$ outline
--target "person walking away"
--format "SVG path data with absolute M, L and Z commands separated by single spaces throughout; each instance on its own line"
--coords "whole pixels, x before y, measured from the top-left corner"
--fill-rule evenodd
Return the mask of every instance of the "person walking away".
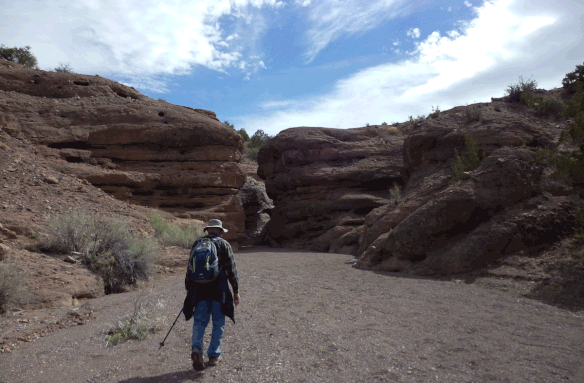
M 204 229 L 208 234 L 197 239 L 192 247 L 185 279 L 185 286 L 187 293 L 184 304 L 184 314 L 187 321 L 193 317 L 192 346 L 191 358 L 194 370 L 200 371 L 205 368 L 203 356 L 203 339 L 205 331 L 210 319 L 212 319 L 212 331 L 210 343 L 207 352 L 209 366 L 214 366 L 220 361 L 221 355 L 220 346 L 223 338 L 226 316 L 234 321 L 234 307 L 240 303 L 236 265 L 231 245 L 221 236 L 229 230 L 223 228 L 221 220 L 211 219 Z M 229 289 L 228 281 L 231 287 L 233 295 Z

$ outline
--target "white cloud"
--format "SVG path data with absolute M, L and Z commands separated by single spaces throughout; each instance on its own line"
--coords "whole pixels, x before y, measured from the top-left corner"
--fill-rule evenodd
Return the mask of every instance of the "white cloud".
M 470 1 L 465 0 L 464 3 L 466 6 L 470 8 L 471 6 L 472 8 L 472 3 L 468 2 Z
M 410 28 L 407 32 L 407 36 L 411 37 L 415 39 L 421 38 L 420 37 L 421 34 L 419 28 Z
M 412 3 L 407 0 L 322 0 L 308 4 L 308 19 L 311 24 L 306 36 L 309 47 L 305 55 L 308 62 L 312 61 L 329 43 L 342 37 L 365 32 L 374 28 L 384 21 L 407 15 L 412 9 Z
M 275 0 L 171 0 L 163 2 L 148 0 L 138 2 L 127 0 L 80 0 L 73 2 L 66 0 L 20 0 L 0 3 L 0 11 L 3 17 L 0 29 L 3 44 L 10 46 L 30 45 L 42 69 L 54 68 L 60 62 L 70 62 L 73 70 L 82 73 L 102 73 L 154 75 L 159 74 L 185 74 L 198 65 L 221 71 L 237 66 L 240 61 L 245 59 L 246 51 L 264 30 L 256 26 L 262 23 L 246 24 L 248 20 L 258 21 L 260 8 L 280 8 L 285 4 Z M 227 34 L 223 22 L 226 18 L 235 19 L 233 26 L 242 30 Z
M 271 135 L 293 126 L 318 126 L 348 128 L 383 122 L 406 121 L 409 115 L 427 114 L 433 105 L 439 105 L 442 110 L 473 102 L 490 101 L 490 97 L 501 97 L 509 84 L 517 82 L 518 76 L 533 77 L 541 86 L 548 89 L 560 86 L 562 77 L 582 61 L 584 27 L 580 21 L 584 14 L 584 6 L 577 0 L 560 0 L 554 3 L 543 0 L 533 1 L 527 10 L 520 0 L 496 0 L 475 8 L 476 16 L 471 22 L 465 23 L 461 29 L 443 36 L 435 31 L 424 40 L 417 43 L 415 53 L 408 60 L 372 67 L 337 82 L 330 93 L 311 98 L 279 101 L 281 108 L 257 115 L 238 118 L 238 125 L 249 131 L 262 129 Z

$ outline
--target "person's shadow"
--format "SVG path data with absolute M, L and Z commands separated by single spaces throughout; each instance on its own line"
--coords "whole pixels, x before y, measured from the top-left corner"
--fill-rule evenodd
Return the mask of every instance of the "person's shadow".
M 189 369 L 184 371 L 178 372 L 169 373 L 161 375 L 148 377 L 135 377 L 120 381 L 117 383 L 148 383 L 179 382 L 198 380 L 203 377 L 203 373 L 192 370 L 194 369 Z

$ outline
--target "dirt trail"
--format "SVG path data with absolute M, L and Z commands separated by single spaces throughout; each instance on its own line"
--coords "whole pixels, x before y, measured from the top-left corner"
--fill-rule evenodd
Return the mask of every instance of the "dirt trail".
M 155 281 L 148 298 L 153 304 L 152 316 L 166 315 L 166 327 L 164 331 L 144 341 L 130 341 L 114 347 L 106 347 L 104 332 L 123 316 L 131 313 L 139 291 L 91 300 L 94 316 L 88 323 L 51 333 L 36 341 L 22 344 L 12 353 L 0 354 L 0 383 L 33 382 L 105 382 L 129 383 L 180 382 L 541 382 L 584 382 L 584 318 L 580 315 L 535 301 L 460 283 L 386 275 L 354 269 L 347 264 L 351 256 L 256 248 L 236 254 L 243 303 L 236 310 L 236 324 L 228 323 L 222 348 L 224 358 L 219 365 L 198 373 L 193 372 L 189 359 L 191 323 L 180 319 L 161 350 L 157 347 L 180 309 L 184 297 L 182 273 Z

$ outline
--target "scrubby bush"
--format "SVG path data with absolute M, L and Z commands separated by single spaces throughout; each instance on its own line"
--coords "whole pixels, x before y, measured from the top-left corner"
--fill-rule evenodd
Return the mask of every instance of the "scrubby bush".
M 33 68 L 37 66 L 37 60 L 35 56 L 30 52 L 31 47 L 27 46 L 19 48 L 15 47 L 9 48 L 3 45 L 0 45 L 0 59 L 14 62 L 23 65 L 27 67 Z
M 477 168 L 484 159 L 479 156 L 479 152 L 478 141 L 469 135 L 464 135 L 464 141 L 466 149 L 462 155 L 459 155 L 458 151 L 455 148 L 455 159 L 451 162 L 451 166 L 453 170 L 454 174 L 453 180 L 460 180 L 464 172 Z
M 558 118 L 563 117 L 566 106 L 564 102 L 556 98 L 552 97 L 541 96 L 537 96 L 532 93 L 524 92 L 520 98 L 521 102 L 530 107 L 534 109 L 536 114 L 540 117 L 549 117 Z
M 259 148 L 268 142 L 272 137 L 260 129 L 255 132 L 250 139 L 249 143 L 251 148 Z
M 250 140 L 250 138 L 248 134 L 244 128 L 237 130 L 237 131 L 242 137 L 245 143 L 246 142 Z
M 134 312 L 130 315 L 118 321 L 118 323 L 107 331 L 106 338 L 106 346 L 113 346 L 131 339 L 141 340 L 146 338 L 150 335 L 162 330 L 163 321 L 159 318 L 152 318 L 151 306 L 151 302 L 147 301 L 143 292 L 137 299 L 134 304 Z
M 257 162 L 259 150 L 261 148 L 257 147 L 255 148 L 248 148 L 246 151 L 246 157 L 252 160 Z
M 529 79 L 525 81 L 521 75 L 517 84 L 510 84 L 506 90 L 506 95 L 507 93 L 506 100 L 508 102 L 521 102 L 521 95 L 525 92 L 533 92 L 537 87 L 537 81 Z
M 572 94 L 577 92 L 578 90 L 582 90 L 584 86 L 584 65 L 577 65 L 574 72 L 567 73 L 565 77 L 562 82 L 563 86 L 568 92 Z
M 41 250 L 54 253 L 68 253 L 75 252 L 81 258 L 81 262 L 104 279 L 107 293 L 119 292 L 122 286 L 129 284 L 134 284 L 139 280 L 147 280 L 151 275 L 157 250 L 156 243 L 148 238 L 131 235 L 128 224 L 118 219 L 102 219 L 84 212 L 74 212 L 53 217 L 48 224 L 48 238 L 41 246 Z
M 465 120 L 466 124 L 471 124 L 469 123 L 480 121 L 482 114 L 480 110 L 477 106 L 471 105 L 473 106 L 467 106 L 465 110 Z
M 72 73 L 72 69 L 70 63 L 59 63 L 59 66 L 54 68 L 54 71 L 60 73 Z
M 409 117 L 409 122 L 416 128 L 420 127 L 422 123 L 425 119 L 425 116 L 418 115 L 414 120 L 414 118 L 411 114 Z
M 546 149 L 539 152 L 539 159 L 545 164 L 554 168 L 553 176 L 557 178 L 563 179 L 570 184 L 578 188 L 584 188 L 584 89 L 579 89 L 572 98 L 566 109 L 565 115 L 574 119 L 572 123 L 561 133 L 559 141 L 555 148 L 550 150 Z M 583 66 L 578 66 L 579 71 Z
M 251 159 L 257 162 L 258 153 L 261 147 L 267 143 L 272 137 L 260 129 L 255 132 L 247 143 L 246 153 L 246 157 Z
M 27 301 L 29 294 L 25 284 L 24 283 L 24 279 L 16 266 L 3 260 L 0 264 L 0 314 L 5 314 L 12 308 Z
M 185 248 L 191 248 L 196 239 L 203 235 L 203 227 L 183 227 L 179 225 L 171 223 L 167 221 L 159 215 L 154 214 L 148 216 L 151 224 L 155 232 L 156 237 L 162 244 L 172 246 L 177 246 Z

